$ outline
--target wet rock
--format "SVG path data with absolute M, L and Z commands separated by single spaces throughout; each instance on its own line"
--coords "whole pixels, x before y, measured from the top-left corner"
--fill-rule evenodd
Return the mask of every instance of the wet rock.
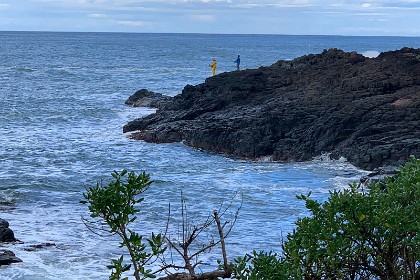
M 397 175 L 398 173 L 397 174 L 398 167 L 394 166 L 387 166 L 383 167 L 380 167 L 373 170 L 368 174 L 364 176 L 360 179 L 360 182 L 368 186 L 373 183 L 378 182 L 382 180 L 386 177 L 393 177 Z
M 22 260 L 20 258 L 16 257 L 14 253 L 13 252 L 8 250 L 0 249 L 0 266 L 3 265 L 8 265 L 14 263 L 22 262 Z
M 16 241 L 16 240 L 14 236 L 14 232 L 9 228 L 9 222 L 3 219 L 0 219 L 0 242 L 12 242 Z
M 194 86 L 187 85 L 180 94 L 174 97 L 154 114 L 130 122 L 122 128 L 124 132 L 137 131 L 130 136 L 136 139 L 159 143 L 181 141 L 193 147 L 240 157 L 254 159 L 269 157 L 276 161 L 306 161 L 326 153 L 337 159 L 343 157 L 356 166 L 368 170 L 383 166 L 397 166 L 406 162 L 411 154 L 420 158 L 420 49 L 404 48 L 400 50 L 382 53 L 376 58 L 368 58 L 354 52 L 349 53 L 335 49 L 326 50 L 320 54 L 311 54 L 288 61 L 280 61 L 268 67 L 223 73 L 207 79 L 205 83 Z
M 56 247 L 56 244 L 54 243 L 50 243 L 49 242 L 45 243 L 37 244 L 33 245 L 29 245 L 29 246 L 23 249 L 26 251 L 30 251 L 28 252 L 37 251 L 45 248 L 52 247 Z
M 165 105 L 168 101 L 170 101 L 172 97 L 167 96 L 147 90 L 148 89 L 141 89 L 136 92 L 125 101 L 125 104 L 130 105 L 134 107 L 143 107 L 160 108 Z

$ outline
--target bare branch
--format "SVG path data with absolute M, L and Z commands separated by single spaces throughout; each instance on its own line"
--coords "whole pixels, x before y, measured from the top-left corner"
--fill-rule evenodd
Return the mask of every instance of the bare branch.
M 81 217 L 81 219 L 84 224 L 87 228 L 88 230 L 97 235 L 103 237 L 107 237 L 115 235 L 117 233 L 112 233 L 108 230 L 103 227 L 104 226 L 98 227 L 93 226 L 95 223 L 86 219 L 83 217 Z M 100 234 L 99 231 L 104 233 L 105 234 Z
M 224 270 L 226 273 L 230 273 L 230 268 L 228 264 L 226 251 L 224 238 L 226 237 L 223 234 L 223 229 L 220 222 L 218 215 L 218 214 L 215 210 L 214 212 L 214 217 L 217 224 L 218 229 L 220 237 L 221 246 L 222 248 L 222 252 L 224 264 Z
M 221 222 L 220 217 L 228 214 L 228 210 L 232 208 L 234 196 L 228 205 L 221 204 L 218 211 L 214 210 L 201 225 L 192 225 L 187 209 L 186 202 L 181 192 L 181 218 L 182 224 L 178 228 L 183 231 L 179 233 L 180 243 L 172 241 L 168 236 L 164 236 L 170 248 L 180 256 L 185 265 L 175 265 L 171 256 L 172 263 L 168 264 L 165 260 L 164 256 L 161 257 L 162 265 L 159 271 L 165 271 L 166 277 L 158 278 L 161 280 L 196 280 L 200 279 L 205 280 L 215 280 L 220 277 L 229 278 L 232 273 L 228 264 L 225 240 L 231 232 L 233 227 L 236 223 L 239 211 L 242 206 L 242 201 L 240 206 L 235 213 L 232 221 Z M 220 243 L 223 260 L 223 270 L 216 270 L 209 272 L 195 273 L 195 269 L 199 269 L 199 265 L 207 265 L 198 257 L 204 253 L 208 252 Z M 196 243 L 199 237 L 213 225 L 217 227 L 218 237 L 215 241 L 212 233 L 209 235 L 208 243 L 204 242 L 203 246 L 193 251 L 189 251 L 192 244 Z M 187 272 L 173 273 L 174 270 L 184 270 Z M 170 252 L 172 257 L 172 250 Z

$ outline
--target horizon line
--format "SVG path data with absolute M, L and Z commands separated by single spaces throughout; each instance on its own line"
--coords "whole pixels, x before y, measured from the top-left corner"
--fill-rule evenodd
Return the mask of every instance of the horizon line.
M 101 33 L 124 34 L 150 34 L 173 35 L 189 35 L 187 34 L 196 35 L 229 35 L 238 36 L 242 35 L 265 36 L 305 36 L 335 37 L 393 37 L 416 38 L 420 38 L 420 35 L 416 36 L 417 35 L 353 35 L 331 34 L 290 34 L 268 33 L 215 33 L 193 32 L 145 32 L 123 31 L 65 31 L 43 30 L 0 30 L 0 32 L 16 32 L 27 33 L 31 32 L 48 33 Z

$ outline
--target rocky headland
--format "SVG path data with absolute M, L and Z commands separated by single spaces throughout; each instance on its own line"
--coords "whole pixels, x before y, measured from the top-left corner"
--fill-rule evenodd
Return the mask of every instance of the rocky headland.
M 400 50 L 381 53 L 377 58 L 368 58 L 354 52 L 346 52 L 336 49 L 326 50 L 320 54 L 311 54 L 288 61 L 281 60 L 271 66 L 219 74 L 196 86 L 187 85 L 179 95 L 169 99 L 145 90 L 130 99 L 131 105 L 145 106 L 146 101 L 158 108 L 156 113 L 132 121 L 124 126 L 123 132 L 134 132 L 129 136 L 139 140 L 159 143 L 166 142 L 183 142 L 187 145 L 206 150 L 249 159 L 269 158 L 274 161 L 306 161 L 326 153 L 333 158 L 345 157 L 352 164 L 363 169 L 372 170 L 377 167 L 401 165 L 411 156 L 420 157 L 420 49 L 404 48 Z M 149 101 L 155 95 L 157 102 Z

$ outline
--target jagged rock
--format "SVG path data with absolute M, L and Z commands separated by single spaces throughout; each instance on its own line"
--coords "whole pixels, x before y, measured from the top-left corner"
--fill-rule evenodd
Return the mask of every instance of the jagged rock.
M 0 218 L 0 242 L 13 242 L 17 241 L 12 230 L 9 227 L 9 222 L 5 220 Z M 3 265 L 8 265 L 12 263 L 22 262 L 22 260 L 15 256 L 15 255 L 12 251 L 8 250 L 0 249 L 0 266 Z
M 38 251 L 38 250 L 50 247 L 56 247 L 56 244 L 54 243 L 50 243 L 49 242 L 45 243 L 37 244 L 33 245 L 29 245 L 29 246 L 23 249 L 26 251 Z
M 22 262 L 22 260 L 20 258 L 16 257 L 14 253 L 13 252 L 8 250 L 0 249 L 0 266 L 3 265 L 8 265 L 14 263 Z
M 277 161 L 305 161 L 328 152 L 333 158 L 345 157 L 355 166 L 370 170 L 383 166 L 397 166 L 404 163 L 412 155 L 420 158 L 420 49 L 404 48 L 400 50 L 382 53 L 376 58 L 368 58 L 354 52 L 350 53 L 335 49 L 326 50 L 322 53 L 303 56 L 290 61 L 280 61 L 268 67 L 219 74 L 196 86 L 187 85 L 183 91 L 154 114 L 130 122 L 124 126 L 123 132 L 135 132 L 130 137 L 151 142 L 183 142 L 188 145 L 203 149 L 251 159 L 268 156 Z
M 362 183 L 367 186 L 368 186 L 373 183 L 378 182 L 382 180 L 386 177 L 393 177 L 397 176 L 398 172 L 397 173 L 398 167 L 394 166 L 387 166 L 385 167 L 375 168 L 373 171 L 368 174 L 360 178 L 360 183 Z
M 130 105 L 134 107 L 145 107 L 160 108 L 165 104 L 173 98 L 168 96 L 167 96 L 147 90 L 148 89 L 141 89 L 136 92 L 125 101 L 125 104 Z
M 0 242 L 12 242 L 16 241 L 16 240 L 14 236 L 14 232 L 9 228 L 9 222 L 3 219 L 0 219 Z

